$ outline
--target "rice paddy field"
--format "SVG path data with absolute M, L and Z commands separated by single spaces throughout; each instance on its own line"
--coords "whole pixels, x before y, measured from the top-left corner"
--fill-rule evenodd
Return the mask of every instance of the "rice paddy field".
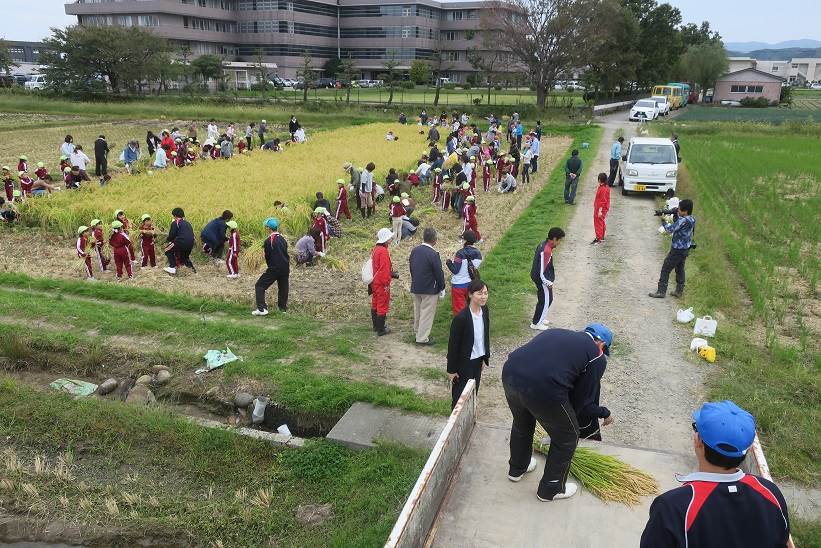
M 103 188 L 91 183 L 80 190 L 54 193 L 49 198 L 29 200 L 22 209 L 27 221 L 67 236 L 73 234 L 77 226 L 88 223 L 92 218 L 110 219 L 116 209 L 123 209 L 133 218 L 147 212 L 163 226 L 167 226 L 171 209 L 180 205 L 194 226 L 201 227 L 225 209 L 232 210 L 243 234 L 254 236 L 263 235 L 263 220 L 275 213 L 273 203 L 278 200 L 292 205 L 290 214 L 285 214 L 286 229 L 298 234 L 306 228 L 307 202 L 312 201 L 314 192 L 323 190 L 332 202 L 337 188 L 335 180 L 346 177 L 342 165 L 349 161 L 360 167 L 371 161 L 377 165 L 376 180 L 383 180 L 390 166 L 399 169 L 410 167 L 421 154 L 425 144 L 416 127 L 382 123 L 321 132 L 311 135 L 306 143 L 289 145 L 284 153 L 256 151 L 246 155 L 236 155 L 229 160 L 208 160 L 180 169 L 171 168 L 163 171 L 149 171 L 133 176 L 120 176 Z M 35 131 L 53 139 L 62 127 Z M 386 142 L 385 135 L 389 129 L 400 137 L 398 141 Z
M 818 121 L 821 117 L 821 112 L 815 107 L 810 107 L 798 100 L 792 108 L 773 107 L 761 108 L 751 108 L 718 106 L 688 105 L 685 110 L 676 116 L 676 120 L 680 122 L 709 122 L 713 121 L 736 122 L 756 122 L 778 124 L 790 121 Z

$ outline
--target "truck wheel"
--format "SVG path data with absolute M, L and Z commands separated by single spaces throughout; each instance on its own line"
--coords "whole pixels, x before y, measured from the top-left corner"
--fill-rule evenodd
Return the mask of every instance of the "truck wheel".
M 621 193 L 624 196 L 628 196 L 630 192 L 623 187 L 622 186 Z

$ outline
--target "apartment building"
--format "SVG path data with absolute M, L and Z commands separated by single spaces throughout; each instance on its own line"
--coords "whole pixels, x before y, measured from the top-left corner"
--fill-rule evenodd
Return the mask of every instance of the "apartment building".
M 778 77 L 791 84 L 800 85 L 821 82 L 821 58 L 793 58 L 789 60 L 759 60 L 748 57 L 729 57 L 729 73 L 744 69 L 754 69 Z
M 442 3 L 432 0 L 413 0 L 395 3 L 383 0 L 77 0 L 65 5 L 66 14 L 77 16 L 80 25 L 113 25 L 145 27 L 181 45 L 188 45 L 194 55 L 223 54 L 228 61 L 251 62 L 262 56 L 264 62 L 276 64 L 278 76 L 294 78 L 306 54 L 313 58 L 313 66 L 319 69 L 329 59 L 337 57 L 352 59 L 362 78 L 375 80 L 389 58 L 399 62 L 398 70 L 407 70 L 415 59 L 429 60 L 440 47 L 446 60 L 446 76 L 455 82 L 464 82 L 474 70 L 468 59 L 468 49 L 483 46 L 478 30 L 482 10 L 489 8 L 482 0 L 470 0 Z

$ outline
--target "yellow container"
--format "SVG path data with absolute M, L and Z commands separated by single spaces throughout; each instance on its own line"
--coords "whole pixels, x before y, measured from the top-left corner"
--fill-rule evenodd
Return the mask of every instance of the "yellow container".
M 698 354 L 703 358 L 710 363 L 714 363 L 716 359 L 716 348 L 709 346 L 703 346 L 698 350 Z

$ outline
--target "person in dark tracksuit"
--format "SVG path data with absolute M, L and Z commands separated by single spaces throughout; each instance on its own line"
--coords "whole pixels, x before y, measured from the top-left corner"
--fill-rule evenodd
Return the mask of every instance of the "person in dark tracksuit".
M 94 144 L 95 162 L 95 173 L 97 177 L 101 177 L 107 175 L 107 156 L 110 150 L 104 135 L 100 135 Z
M 579 379 L 594 361 L 605 359 L 613 340 L 612 332 L 603 324 L 591 324 L 580 332 L 561 329 L 550 329 L 538 335 L 529 342 L 511 353 L 502 370 L 502 381 L 507 401 L 513 417 L 510 439 L 509 481 L 519 482 L 524 474 L 535 470 L 536 462 L 532 457 L 532 444 L 537 420 L 543 426 L 551 440 L 546 462 L 546 467 L 537 491 L 538 500 L 546 501 L 569 498 L 577 491 L 577 485 L 566 480 L 579 438 L 579 425 L 570 398 Z
M 215 259 L 221 259 L 225 244 L 229 239 L 226 235 L 227 227 L 226 223 L 233 218 L 233 213 L 229 210 L 224 210 L 221 216 L 208 222 L 201 232 L 200 236 L 202 244 L 202 252 L 209 254 Z
M 600 405 L 601 380 L 607 365 L 607 357 L 601 355 L 600 359 L 593 360 L 578 378 L 570 394 L 570 401 L 575 411 L 580 430 L 579 439 L 585 439 L 601 441 L 601 436 L 599 419 L 603 419 L 602 426 L 607 426 L 613 422 L 613 416 L 608 408 Z
M 582 170 L 583 164 L 579 156 L 579 151 L 575 148 L 571 154 L 571 158 L 568 159 L 565 166 L 565 170 L 566 178 L 564 190 L 564 202 L 569 205 L 574 205 L 575 198 L 578 184 Z
M 258 316 L 264 316 L 269 314 L 264 292 L 276 281 L 278 287 L 278 300 L 277 304 L 280 311 L 286 312 L 289 290 L 289 272 L 290 266 L 286 239 L 278 232 L 279 222 L 276 218 L 270 217 L 264 223 L 269 233 L 264 245 L 264 251 L 267 268 L 255 284 L 256 309 L 251 314 Z
M 447 357 L 447 372 L 452 388 L 452 410 L 455 406 L 469 380 L 474 378 L 478 392 L 483 365 L 489 365 L 489 349 L 490 345 L 489 330 L 490 323 L 488 306 L 486 306 L 488 295 L 488 288 L 484 281 L 477 279 L 470 282 L 468 289 L 468 305 L 455 315 L 451 323 Z
M 184 212 L 180 207 L 172 209 L 172 214 L 174 218 L 169 229 L 169 233 L 167 237 L 165 251 L 169 266 L 163 269 L 168 273 L 172 275 L 176 274 L 177 268 L 180 264 L 189 268 L 196 274 L 196 270 L 190 259 L 190 254 L 194 245 L 194 234 L 192 226 L 185 218 Z
M 656 292 L 648 295 L 654 298 L 664 298 L 668 287 L 670 273 L 675 269 L 676 277 L 676 289 L 670 294 L 675 297 L 681 297 L 685 286 L 685 265 L 692 243 L 696 219 L 692 216 L 693 206 L 692 200 L 686 199 L 680 201 L 675 216 L 675 220 L 669 224 L 663 224 L 659 229 L 660 233 L 668 232 L 672 234 L 671 248 L 663 263 Z
M 547 239 L 538 246 L 535 252 L 531 272 L 531 278 L 537 288 L 537 303 L 531 325 L 531 329 L 543 331 L 547 329 L 549 322 L 547 318 L 548 311 L 553 301 L 553 285 L 555 281 L 555 271 L 552 258 L 552 252 L 559 246 L 560 240 L 566 235 L 561 228 L 554 227 L 549 230 Z

